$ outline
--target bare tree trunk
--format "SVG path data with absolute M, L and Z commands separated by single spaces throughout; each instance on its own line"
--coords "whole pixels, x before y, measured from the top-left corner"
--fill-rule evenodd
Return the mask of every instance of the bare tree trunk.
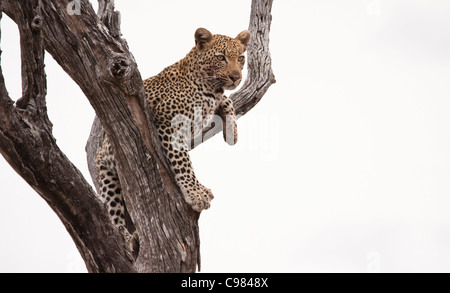
M 39 0 L 25 0 L 21 1 L 1 1 L 1 8 L 9 14 L 18 24 L 20 35 L 22 57 L 23 87 L 23 96 L 15 105 L 8 95 L 0 67 L 0 151 L 8 162 L 49 205 L 59 217 L 72 237 L 86 264 L 87 268 L 90 272 L 130 272 L 135 271 L 131 258 L 127 256 L 123 239 L 116 231 L 104 209 L 103 205 L 96 197 L 95 193 L 77 169 L 59 149 L 52 134 L 52 125 L 48 119 L 45 100 L 46 92 L 46 78 L 44 70 L 44 59 L 43 28 L 45 24 L 42 7 Z
M 98 17 L 87 0 L 76 1 L 62 0 L 0 0 L 0 8 L 18 24 L 21 38 L 23 90 L 23 96 L 15 105 L 8 95 L 0 68 L 0 151 L 9 163 L 48 203 L 58 215 L 75 242 L 90 272 L 194 272 L 200 264 L 198 221 L 199 215 L 186 204 L 163 155 L 145 100 L 142 80 L 135 61 L 120 33 L 119 15 L 114 10 L 114 0 L 100 0 Z M 44 48 L 51 55 L 82 89 L 98 116 L 87 146 L 88 162 L 90 169 L 102 135 L 102 124 L 114 148 L 125 202 L 139 238 L 139 250 L 133 258 L 121 235 L 110 222 L 106 210 L 82 175 L 59 149 L 52 135 L 52 126 L 46 112 L 46 79 L 44 69 Z M 244 114 L 256 104 L 274 81 L 268 47 L 272 0 L 253 0 L 250 28 L 253 37 L 248 49 L 249 76 L 241 91 L 232 96 L 238 114 Z

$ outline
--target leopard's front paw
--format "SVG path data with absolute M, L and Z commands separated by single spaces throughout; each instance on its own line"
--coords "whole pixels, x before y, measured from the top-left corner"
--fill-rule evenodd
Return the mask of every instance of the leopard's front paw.
M 232 146 L 236 144 L 238 140 L 238 136 L 237 125 L 236 121 L 231 122 L 233 123 L 228 123 L 224 129 L 223 132 L 225 142 Z
M 208 209 L 210 206 L 211 201 L 214 197 L 210 189 L 205 187 L 199 183 L 198 183 L 193 186 L 186 188 L 181 188 L 186 202 L 191 205 L 191 206 L 195 211 L 200 212 L 203 210 Z

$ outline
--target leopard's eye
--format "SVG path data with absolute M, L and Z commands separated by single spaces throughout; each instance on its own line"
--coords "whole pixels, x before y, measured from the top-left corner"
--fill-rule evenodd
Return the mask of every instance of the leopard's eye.
M 225 61 L 225 59 L 226 59 L 224 55 L 216 55 L 216 58 L 220 61 Z
M 245 61 L 245 57 L 244 56 L 240 56 L 239 58 L 238 56 L 238 62 L 244 62 Z

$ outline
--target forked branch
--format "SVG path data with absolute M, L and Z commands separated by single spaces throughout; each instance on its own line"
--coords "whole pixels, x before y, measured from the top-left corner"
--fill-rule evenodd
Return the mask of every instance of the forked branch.
M 99 15 L 94 12 L 88 0 L 78 0 L 77 14 L 70 13 L 71 0 L 0 0 L 0 8 L 18 24 L 21 37 L 24 95 L 16 104 L 9 98 L 0 69 L 0 151 L 11 165 L 48 203 L 59 217 L 74 240 L 90 272 L 194 272 L 200 264 L 198 221 L 199 214 L 195 212 L 186 204 L 165 160 L 145 101 L 142 80 L 135 61 L 120 33 L 120 16 L 114 9 L 114 0 L 99 0 Z M 127 208 L 139 236 L 140 248 L 136 259 L 132 258 L 120 234 L 111 223 L 105 209 L 92 189 L 76 168 L 59 149 L 52 135 L 52 126 L 47 116 L 45 98 L 44 47 L 81 88 L 98 116 L 98 123 L 94 125 L 87 149 L 89 166 L 93 166 L 95 154 L 103 136 L 101 124 L 109 135 L 118 162 L 119 175 Z M 253 37 L 248 49 L 248 77 L 242 89 L 232 96 L 237 113 L 243 115 L 257 104 L 275 79 L 272 72 L 269 45 L 272 0 L 253 0 L 249 29 Z

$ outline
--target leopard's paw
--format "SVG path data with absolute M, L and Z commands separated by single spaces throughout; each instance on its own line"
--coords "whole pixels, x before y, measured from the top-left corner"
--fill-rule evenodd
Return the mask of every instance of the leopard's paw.
M 207 209 L 210 207 L 211 201 L 214 197 L 210 189 L 209 189 L 205 187 L 199 183 L 198 183 L 193 186 L 186 189 L 182 189 L 185 200 L 195 211 L 200 212 L 203 210 Z
M 232 146 L 236 144 L 238 140 L 238 136 L 237 125 L 236 121 L 231 122 L 233 123 L 228 123 L 224 129 L 223 132 L 224 139 L 228 144 Z

